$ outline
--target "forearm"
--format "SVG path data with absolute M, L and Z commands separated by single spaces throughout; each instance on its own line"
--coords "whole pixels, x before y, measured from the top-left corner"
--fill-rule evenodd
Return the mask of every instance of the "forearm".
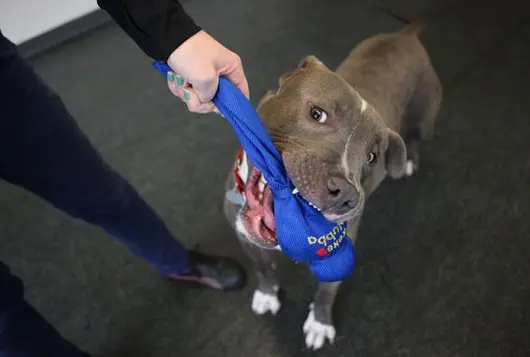
M 97 0 L 98 6 L 107 12 L 113 19 L 142 50 L 149 56 L 154 59 L 166 61 L 173 51 L 189 38 L 201 30 L 201 29 L 185 11 L 181 5 L 177 0 Z

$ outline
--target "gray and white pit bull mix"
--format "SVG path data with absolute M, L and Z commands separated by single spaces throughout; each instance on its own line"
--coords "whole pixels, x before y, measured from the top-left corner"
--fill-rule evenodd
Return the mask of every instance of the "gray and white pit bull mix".
M 394 33 L 379 34 L 359 43 L 334 72 L 313 56 L 306 57 L 295 71 L 280 76 L 278 90 L 268 92 L 259 103 L 257 110 L 283 159 L 289 176 L 304 198 L 315 206 L 331 221 L 348 221 L 348 236 L 355 242 L 365 202 L 387 175 L 394 178 L 412 175 L 419 165 L 419 143 L 431 136 L 442 98 L 442 86 L 426 51 L 418 38 L 423 26 L 413 23 Z M 225 214 L 238 236 L 245 250 L 253 260 L 259 283 L 252 300 L 252 309 L 256 314 L 277 313 L 281 304 L 278 298 L 279 284 L 275 276 L 275 251 L 270 249 L 276 244 L 271 193 L 259 172 L 247 159 L 241 150 L 226 183 Z M 320 349 L 327 339 L 333 343 L 335 332 L 332 317 L 332 309 L 340 282 L 325 283 L 320 282 L 303 327 L 306 345 L 313 349 Z M 237 201 L 238 188 L 244 199 Z

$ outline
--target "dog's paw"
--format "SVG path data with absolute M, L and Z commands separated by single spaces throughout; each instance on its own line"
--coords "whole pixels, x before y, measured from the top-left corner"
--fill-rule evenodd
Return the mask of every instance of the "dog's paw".
M 407 160 L 405 168 L 405 175 L 408 177 L 412 176 L 416 170 L 416 166 L 414 162 L 411 160 Z
M 281 304 L 277 295 L 273 295 L 268 293 L 265 293 L 258 289 L 254 291 L 251 306 L 252 310 L 255 314 L 262 315 L 269 312 L 273 315 L 277 314 L 281 307 Z
M 306 346 L 310 349 L 317 350 L 323 347 L 327 339 L 331 345 L 332 343 L 333 345 L 336 334 L 335 326 L 318 322 L 315 318 L 314 311 L 311 305 L 310 311 L 306 320 L 303 326 L 303 330 L 305 335 L 305 340 Z

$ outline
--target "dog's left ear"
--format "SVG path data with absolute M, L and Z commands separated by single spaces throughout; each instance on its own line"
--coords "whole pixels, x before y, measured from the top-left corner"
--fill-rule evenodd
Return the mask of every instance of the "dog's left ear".
M 406 165 L 406 161 L 407 151 L 406 146 L 402 138 L 399 134 L 392 130 L 388 129 L 389 136 L 388 137 L 388 146 L 385 155 L 385 163 L 387 172 L 390 177 L 395 178 L 399 178 L 403 176 L 405 169 Z
M 303 69 L 318 68 L 328 70 L 327 66 L 320 60 L 314 55 L 308 55 L 299 63 L 298 68 L 299 69 Z

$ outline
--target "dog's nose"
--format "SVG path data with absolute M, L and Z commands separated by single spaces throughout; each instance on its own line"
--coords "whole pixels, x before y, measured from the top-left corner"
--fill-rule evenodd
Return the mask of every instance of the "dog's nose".
M 334 176 L 329 178 L 327 183 L 328 195 L 328 206 L 332 209 L 334 214 L 343 214 L 347 213 L 356 207 L 358 203 L 359 197 L 359 193 L 355 187 L 344 178 Z

